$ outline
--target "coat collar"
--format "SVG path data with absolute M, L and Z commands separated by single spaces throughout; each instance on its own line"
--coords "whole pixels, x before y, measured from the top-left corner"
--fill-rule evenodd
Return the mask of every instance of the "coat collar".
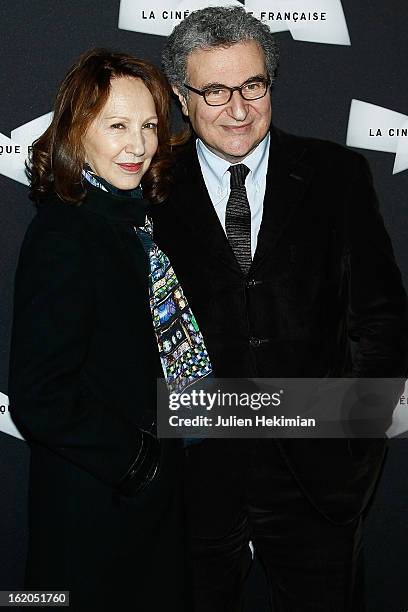
M 130 223 L 137 226 L 141 226 L 145 224 L 146 210 L 149 205 L 149 201 L 145 199 L 135 198 L 113 194 L 105 191 L 86 182 L 86 186 L 87 194 L 81 205 L 84 209 L 100 215 L 115 223 Z
M 304 162 L 306 148 L 303 139 L 289 136 L 272 126 L 270 132 L 271 137 L 263 215 L 257 243 L 257 247 L 249 274 L 253 274 L 264 259 L 278 243 L 281 235 L 295 213 L 310 182 L 314 169 Z M 194 136 L 182 149 L 178 163 L 176 187 L 171 198 L 175 210 L 206 249 L 222 263 L 239 275 L 243 275 L 209 197 L 202 175 L 196 152 Z
M 306 161 L 306 151 L 305 140 L 292 137 L 277 129 L 271 128 L 271 143 L 267 175 L 267 181 L 262 220 L 258 237 L 257 246 L 251 268 L 250 273 L 255 271 L 265 258 L 277 246 L 281 236 L 295 214 L 300 205 L 313 176 L 314 170 Z

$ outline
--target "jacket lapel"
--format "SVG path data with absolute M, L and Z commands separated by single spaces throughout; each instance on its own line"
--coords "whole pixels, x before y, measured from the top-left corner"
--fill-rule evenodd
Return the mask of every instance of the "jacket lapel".
M 237 274 L 243 276 L 241 269 L 237 261 L 209 196 L 202 174 L 196 151 L 195 138 L 193 137 L 179 162 L 180 175 L 177 182 L 178 188 L 172 201 L 174 207 L 188 228 L 202 245 L 205 250 Z
M 257 246 L 250 272 L 254 272 L 263 261 L 277 245 L 280 237 L 295 214 L 313 175 L 313 168 L 302 161 L 306 150 L 302 148 L 291 147 L 291 142 L 285 142 L 285 134 L 272 127 L 265 196 L 263 206 L 263 214 L 257 242 Z

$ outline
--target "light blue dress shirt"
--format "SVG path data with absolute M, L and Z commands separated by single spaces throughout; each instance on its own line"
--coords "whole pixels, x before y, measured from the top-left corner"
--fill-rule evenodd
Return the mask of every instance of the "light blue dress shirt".
M 269 132 L 252 152 L 239 163 L 245 164 L 250 170 L 246 178 L 245 184 L 251 213 L 251 253 L 253 259 L 256 248 L 258 235 L 262 219 L 264 198 L 265 194 L 270 141 Z M 205 184 L 216 213 L 225 232 L 225 220 L 226 208 L 230 192 L 230 173 L 228 169 L 232 164 L 212 152 L 198 137 L 196 143 L 197 154 Z

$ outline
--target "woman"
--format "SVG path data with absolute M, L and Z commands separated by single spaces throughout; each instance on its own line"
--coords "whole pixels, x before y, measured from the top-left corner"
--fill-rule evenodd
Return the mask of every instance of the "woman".
M 29 493 L 29 540 L 25 589 L 70 591 L 71 610 L 189 610 L 182 507 L 183 449 L 179 440 L 156 440 L 156 378 L 164 374 L 171 389 L 211 371 L 208 357 L 196 324 L 189 352 L 180 359 L 167 349 L 170 322 L 174 329 L 183 318 L 183 334 L 196 323 L 173 273 L 167 287 L 169 262 L 153 243 L 146 214 L 147 204 L 164 201 L 170 180 L 169 95 L 159 72 L 150 64 L 126 55 L 96 49 L 84 54 L 66 75 L 58 91 L 51 127 L 34 143 L 29 169 L 32 196 L 39 210 L 27 231 L 20 254 L 16 277 L 9 388 L 12 417 L 31 446 Z M 170 318 L 161 316 L 157 300 L 164 297 L 174 305 Z M 198 356 L 201 361 L 193 376 L 189 375 L 185 363 Z M 175 304 L 173 289 L 180 303 Z

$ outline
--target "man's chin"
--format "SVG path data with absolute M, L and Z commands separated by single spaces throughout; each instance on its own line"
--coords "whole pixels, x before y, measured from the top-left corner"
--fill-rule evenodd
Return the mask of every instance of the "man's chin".
M 233 148 L 221 151 L 217 153 L 218 155 L 231 162 L 231 163 L 235 163 L 240 161 L 250 154 L 252 150 L 256 147 L 258 143 L 255 143 L 250 146 L 243 148 Z
M 252 152 L 263 139 L 265 136 L 258 136 L 257 138 L 252 135 L 252 138 L 236 138 L 232 139 L 224 138 L 220 140 L 212 146 L 208 146 L 215 154 L 232 163 L 237 163 L 243 159 Z
M 224 143 L 222 148 L 207 145 L 216 155 L 232 163 L 238 162 L 245 158 L 257 145 L 259 143 L 257 142 L 245 145 L 226 147 Z

